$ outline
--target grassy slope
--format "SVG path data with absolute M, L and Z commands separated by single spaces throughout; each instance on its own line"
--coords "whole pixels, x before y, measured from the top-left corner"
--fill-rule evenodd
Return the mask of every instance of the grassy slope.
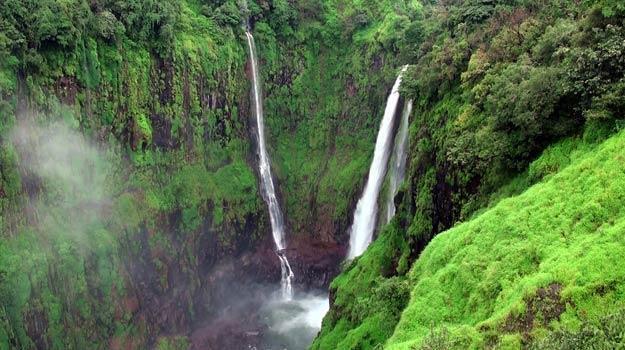
M 383 278 L 382 273 L 390 271 L 395 257 L 394 252 L 405 248 L 406 242 L 402 240 L 400 231 L 393 222 L 385 230 L 377 240 L 368 248 L 367 253 L 348 266 L 346 270 L 333 281 L 331 287 L 334 304 L 324 319 L 321 331 L 311 348 L 316 350 L 331 349 L 367 349 L 374 348 L 390 337 L 409 295 L 409 286 L 404 277 Z
M 333 304 L 312 349 L 365 349 L 384 344 L 392 334 L 409 297 L 413 281 L 406 275 L 425 247 L 435 235 L 479 215 L 502 199 L 519 194 L 554 170 L 553 163 L 546 156 L 528 169 L 529 164 L 549 145 L 569 136 L 580 134 L 583 128 L 594 125 L 599 133 L 611 133 L 619 124 L 620 112 L 607 108 L 607 118 L 591 117 L 602 114 L 599 100 L 622 101 L 622 95 L 614 91 L 623 75 L 617 63 L 623 57 L 621 17 L 605 18 L 600 10 L 604 4 L 589 8 L 594 2 L 557 4 L 534 1 L 461 3 L 424 4 L 422 20 L 413 20 L 403 38 L 407 41 L 401 52 L 411 64 L 402 84 L 402 93 L 416 101 L 411 123 L 409 161 L 406 181 L 396 200 L 399 204 L 398 217 L 389 228 L 383 229 L 368 251 L 347 268 L 331 285 Z M 551 157 L 558 158 L 569 151 L 566 142 L 551 150 Z M 610 78 L 595 83 L 591 76 L 603 75 Z M 591 67 L 599 67 L 596 74 Z
M 623 170 L 625 159 L 621 153 L 625 143 L 625 133 L 621 132 L 595 148 L 591 148 L 564 170 L 532 187 L 521 195 L 504 200 L 483 214 L 436 237 L 413 266 L 409 278 L 414 285 L 409 305 L 404 311 L 392 337 L 385 346 L 391 349 L 407 349 L 438 342 L 443 347 L 482 347 L 492 345 L 518 347 L 533 336 L 541 337 L 546 328 L 576 329 L 582 321 L 591 323 L 623 305 L 624 296 L 625 266 L 621 263 L 625 257 L 625 242 L 622 233 L 625 228 L 625 174 Z M 558 154 L 557 147 L 569 147 L 561 144 L 546 155 Z M 556 291 L 545 298 L 545 291 L 550 289 Z M 555 321 L 561 311 L 560 322 Z M 564 304 L 566 309 L 558 310 Z

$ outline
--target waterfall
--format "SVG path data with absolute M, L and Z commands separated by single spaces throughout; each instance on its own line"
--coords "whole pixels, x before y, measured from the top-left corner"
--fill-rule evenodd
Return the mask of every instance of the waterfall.
M 268 206 L 273 236 L 277 251 L 277 255 L 280 261 L 281 271 L 281 287 L 284 299 L 292 299 L 292 280 L 294 275 L 287 258 L 285 250 L 286 247 L 284 237 L 285 236 L 284 221 L 283 216 L 277 198 L 271 171 L 270 162 L 266 148 L 264 130 L 264 116 L 262 102 L 262 94 L 258 69 L 258 65 L 254 38 L 250 32 L 246 30 L 247 41 L 249 49 L 251 64 L 253 83 L 252 97 L 253 101 L 257 127 L 259 167 L 263 197 Z
M 389 183 L 386 213 L 386 219 L 385 223 L 388 224 L 395 214 L 396 210 L 394 199 L 397 194 L 400 185 L 404 180 L 407 157 L 406 151 L 408 142 L 408 138 L 409 118 L 412 111 L 413 104 L 413 100 L 408 100 L 404 106 L 401 122 L 396 136 L 392 159 L 389 170 Z
M 393 130 L 396 112 L 400 97 L 399 90 L 403 73 L 407 67 L 404 67 L 398 77 L 388 98 L 385 111 L 377 137 L 374 154 L 369 173 L 367 182 L 363 193 L 357 205 L 351 230 L 350 239 L 350 246 L 348 255 L 348 259 L 352 259 L 361 255 L 371 242 L 376 223 L 378 197 L 386 173 L 393 136 Z

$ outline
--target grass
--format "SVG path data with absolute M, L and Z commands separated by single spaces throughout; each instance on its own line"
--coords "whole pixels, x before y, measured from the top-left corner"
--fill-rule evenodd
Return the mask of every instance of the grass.
M 333 281 L 331 287 L 332 293 L 335 297 L 334 305 L 324 320 L 321 332 L 311 349 L 364 349 L 374 348 L 390 337 L 409 296 L 409 287 L 405 277 L 382 278 L 382 276 L 393 270 L 393 266 L 398 258 L 396 253 L 407 249 L 407 243 L 402 239 L 401 232 L 396 226 L 397 221 L 393 221 L 385 229 L 377 240 L 373 242 L 364 255 L 349 264 L 343 273 Z
M 518 196 L 503 200 L 480 216 L 439 235 L 431 242 L 414 265 L 409 275 L 410 282 L 413 286 L 410 300 L 392 336 L 384 347 L 390 349 L 429 348 L 443 337 L 445 346 L 480 348 L 487 346 L 519 348 L 522 344 L 543 338 L 553 330 L 575 331 L 584 323 L 597 323 L 602 317 L 623 306 L 625 291 L 624 241 L 622 233 L 625 228 L 625 175 L 623 168 L 625 161 L 621 151 L 625 145 L 625 133 L 621 132 L 598 146 L 588 148 L 581 154 L 572 150 L 570 141 L 562 142 L 548 151 L 530 167 L 530 172 L 544 172 L 555 159 L 572 158 L 571 164 L 554 174 L 550 173 L 542 181 Z M 550 287 L 558 291 L 550 298 L 540 297 Z M 561 311 L 549 313 L 555 304 L 565 305 Z

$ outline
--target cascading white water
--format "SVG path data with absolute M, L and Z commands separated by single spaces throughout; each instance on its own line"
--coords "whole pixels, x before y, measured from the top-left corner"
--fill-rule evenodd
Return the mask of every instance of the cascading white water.
M 407 149 L 408 140 L 409 118 L 412 111 L 413 104 L 413 100 L 409 100 L 405 103 L 399 128 L 395 138 L 395 142 L 392 159 L 389 170 L 389 183 L 385 223 L 388 224 L 395 215 L 396 209 L 394 202 L 394 198 L 397 194 L 400 185 L 404 180 L 407 157 L 406 149 Z
M 292 284 L 292 279 L 294 275 L 288 260 L 285 254 L 279 251 L 277 254 L 280 260 L 281 270 L 281 288 L 282 294 L 286 300 L 291 300 L 293 295 Z
M 367 182 L 363 193 L 357 205 L 351 230 L 350 239 L 350 246 L 348 255 L 348 259 L 352 259 L 361 255 L 365 250 L 371 241 L 376 222 L 378 197 L 386 173 L 393 135 L 393 130 L 395 117 L 400 97 L 399 91 L 399 87 L 401 83 L 402 75 L 406 68 L 404 67 L 398 77 L 388 98 L 385 111 L 377 137 L 373 160 L 371 165 Z
M 327 294 L 317 294 L 313 292 L 311 293 L 296 293 L 291 301 L 287 301 L 281 298 L 277 299 L 271 298 L 264 305 L 260 311 L 261 316 L 266 323 L 267 327 L 264 331 L 264 344 L 257 349 L 269 350 L 288 349 L 292 350 L 297 349 L 305 349 L 309 348 L 313 340 L 318 333 L 321 327 L 323 318 L 329 309 L 329 299 Z
M 271 172 L 270 161 L 266 149 L 264 131 L 264 116 L 262 102 L 262 93 L 254 38 L 250 32 L 246 31 L 251 63 L 253 86 L 252 97 L 254 105 L 254 112 L 257 124 L 259 166 L 259 170 L 263 192 L 263 197 L 268 205 L 273 236 L 281 268 L 281 288 L 284 299 L 292 299 L 292 281 L 294 274 L 291 268 L 285 253 L 285 244 L 284 221 L 280 207 L 277 198 Z

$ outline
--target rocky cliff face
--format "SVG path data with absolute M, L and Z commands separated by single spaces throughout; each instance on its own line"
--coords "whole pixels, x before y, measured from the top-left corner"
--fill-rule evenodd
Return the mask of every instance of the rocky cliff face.
M 241 13 L 231 0 L 202 8 L 186 1 L 161 2 L 151 7 L 138 0 L 128 3 L 75 0 L 61 4 L 49 1 L 0 6 L 5 37 L 0 35 L 0 214 L 0 343 L 19 348 L 130 348 L 192 345 L 198 348 L 232 348 L 224 339 L 257 342 L 263 326 L 254 315 L 223 316 L 232 310 L 232 291 L 242 284 L 261 287 L 279 282 L 279 265 L 273 249 L 268 217 L 259 193 L 249 109 L 249 80 L 246 76 L 247 54 L 241 26 Z M 349 33 L 325 31 L 322 9 L 313 3 L 250 2 L 250 17 L 258 46 L 266 97 L 268 143 L 288 227 L 288 254 L 296 274 L 296 289 L 327 289 L 345 254 L 352 212 L 365 178 L 385 96 L 397 66 L 383 46 L 352 43 Z M 47 150 L 72 150 L 66 158 L 54 160 L 69 170 L 56 169 L 53 179 L 29 157 L 40 157 Z M 26 124 L 26 134 L 35 137 L 21 148 L 12 133 Z M 254 299 L 254 288 L 241 288 L 242 299 Z M 45 139 L 60 140 L 46 146 Z
M 23 132 L 34 137 L 22 145 L 5 134 L 2 166 L 3 178 L 1 195 L 3 202 L 0 282 L 2 303 L 0 343 L 22 348 L 89 347 L 122 349 L 185 343 L 187 335 L 197 348 L 224 348 L 223 339 L 252 343 L 263 323 L 241 311 L 240 317 L 224 319 L 224 308 L 232 307 L 232 289 L 242 285 L 273 285 L 279 281 L 279 263 L 275 256 L 266 209 L 258 190 L 254 152 L 249 121 L 249 83 L 245 75 L 244 41 L 231 32 L 215 39 L 230 46 L 222 51 L 216 45 L 206 48 L 201 40 L 191 46 L 178 42 L 166 53 L 160 54 L 124 36 L 114 43 L 85 35 L 86 47 L 67 48 L 51 44 L 48 51 L 38 53 L 43 58 L 57 57 L 36 70 L 27 65 L 2 70 L 15 79 L 3 92 L 7 132 L 29 125 Z M 296 288 L 326 288 L 337 273 L 344 251 L 344 234 L 335 220 L 322 215 L 322 227 L 289 236 L 289 254 L 297 273 Z M 72 151 L 57 163 L 70 169 L 61 181 L 69 181 L 71 196 L 33 162 L 46 151 L 32 146 L 55 132 L 51 126 L 60 124 L 64 134 L 84 140 L 84 145 L 60 141 L 48 146 Z M 95 163 L 107 164 L 101 189 L 104 193 L 86 201 L 83 197 L 96 188 L 84 185 Z M 85 159 L 71 152 L 86 147 L 94 153 Z M 82 223 L 81 215 L 94 216 L 87 228 Z M 215 64 L 211 59 L 216 53 L 223 60 Z M 250 304 L 247 312 L 259 306 Z

